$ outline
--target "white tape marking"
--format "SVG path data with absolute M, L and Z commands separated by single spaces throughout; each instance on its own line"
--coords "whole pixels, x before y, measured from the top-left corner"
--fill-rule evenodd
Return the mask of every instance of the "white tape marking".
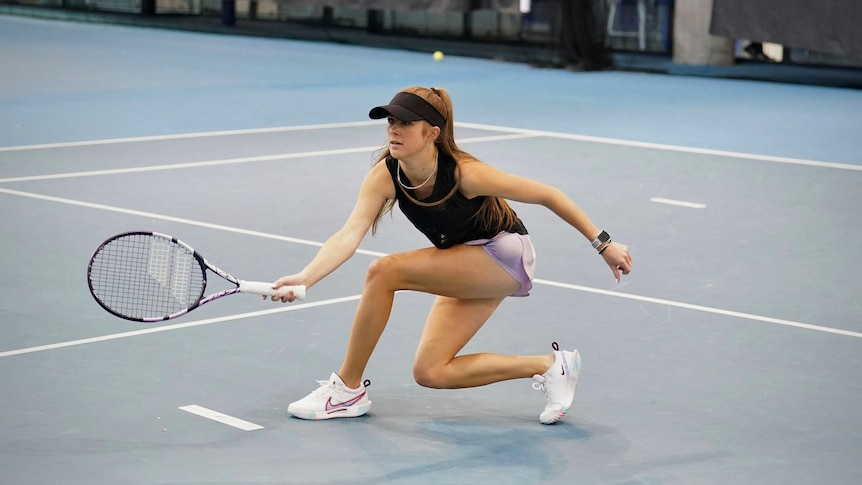
M 226 415 L 222 413 L 197 405 L 189 405 L 178 407 L 180 409 L 193 414 L 215 421 L 246 431 L 250 431 L 262 429 L 265 427 L 241 419 Z
M 699 203 L 676 200 L 656 197 L 650 198 L 651 202 L 677 206 L 689 208 L 700 209 L 706 208 L 706 204 Z

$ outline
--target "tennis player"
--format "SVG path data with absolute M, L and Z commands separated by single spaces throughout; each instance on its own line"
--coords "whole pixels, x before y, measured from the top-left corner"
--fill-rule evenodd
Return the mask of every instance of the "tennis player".
M 579 352 L 563 350 L 554 341 L 551 354 L 523 356 L 486 353 L 458 354 L 507 296 L 524 297 L 531 291 L 536 256 L 527 229 L 505 200 L 543 205 L 581 233 L 607 263 L 617 281 L 632 270 L 632 258 L 626 246 L 614 241 L 559 189 L 530 179 L 502 172 L 457 147 L 454 139 L 452 102 L 443 88 L 409 87 L 397 93 L 388 104 L 373 108 L 368 115 L 373 119 L 387 118 L 387 145 L 362 183 L 356 203 L 344 226 L 331 236 L 308 265 L 298 273 L 282 277 L 274 283 L 275 289 L 285 285 L 313 286 L 352 256 L 370 228 L 374 235 L 381 217 L 397 204 L 406 217 L 432 242 L 432 247 L 382 257 L 370 263 L 342 366 L 312 393 L 288 406 L 290 415 L 307 420 L 362 416 L 371 406 L 362 374 L 389 319 L 396 290 L 412 290 L 436 295 L 414 357 L 413 374 L 417 384 L 432 388 L 466 388 L 519 378 L 533 378 L 533 387 L 544 391 L 547 405 L 539 417 L 541 423 L 552 424 L 565 415 L 572 403 L 581 367 Z M 292 292 L 272 299 L 293 301 Z

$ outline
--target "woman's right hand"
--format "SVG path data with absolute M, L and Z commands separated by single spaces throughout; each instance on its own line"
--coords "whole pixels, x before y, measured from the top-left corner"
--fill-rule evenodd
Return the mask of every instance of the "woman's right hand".
M 287 275 L 280 278 L 273 283 L 273 288 L 277 289 L 286 286 L 296 286 L 305 285 L 305 279 L 301 273 L 291 275 Z M 290 302 L 296 300 L 297 296 L 293 291 L 290 291 L 270 297 L 273 301 Z

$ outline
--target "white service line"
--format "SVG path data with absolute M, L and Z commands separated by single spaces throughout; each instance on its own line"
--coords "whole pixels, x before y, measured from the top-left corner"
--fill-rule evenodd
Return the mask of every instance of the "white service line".
M 228 425 L 245 431 L 252 431 L 262 429 L 265 427 L 237 418 L 197 405 L 185 405 L 178 408 L 182 410 L 202 417 Z
M 0 183 L 46 180 L 95 176 L 150 172 L 168 170 L 208 167 L 214 166 L 290 159 L 312 157 L 338 155 L 356 153 L 369 153 L 381 147 L 358 147 L 356 148 L 327 150 L 246 157 L 171 164 L 124 168 L 50 174 L 4 178 L 0 179 Z
M 677 206 L 697 209 L 701 209 L 706 208 L 706 204 L 699 203 L 676 200 L 656 197 L 650 198 L 651 202 Z
M 311 246 L 321 247 L 324 243 L 295 238 L 269 233 L 244 229 L 165 215 L 93 203 L 14 190 L 10 189 L 0 188 L 0 193 L 25 197 L 83 207 L 120 213 L 147 218 L 161 220 L 195 226 L 258 237 Z M 387 255 L 386 253 L 357 249 L 356 253 L 379 257 Z
M 454 122 L 455 127 L 510 133 L 530 137 L 546 137 L 604 144 L 707 155 L 731 158 L 846 170 L 862 171 L 862 165 L 857 165 L 823 161 L 747 153 L 713 149 L 692 147 L 583 135 L 465 122 Z M 250 134 L 256 134 L 364 126 L 369 126 L 382 123 L 376 120 L 367 121 L 306 125 L 242 130 L 235 130 L 124 138 L 18 146 L 0 147 L 0 152 L 112 144 L 198 138 Z M 490 140 L 494 137 L 480 137 L 477 141 L 487 138 Z M 462 139 L 458 143 L 464 143 L 468 139 Z
M 545 137 L 613 145 L 697 154 L 730 158 L 778 163 L 855 171 L 862 171 L 862 165 L 857 165 L 787 157 L 764 155 L 713 149 L 653 143 L 611 138 L 526 129 L 462 122 L 456 122 L 455 126 L 485 130 L 527 134 Z
M 335 123 L 266 128 L 192 133 L 181 134 L 134 137 L 68 142 L 0 147 L 0 152 L 33 150 L 114 144 L 172 140 L 253 134 L 277 133 L 284 132 L 339 128 L 344 128 L 382 124 L 379 120 L 368 121 Z
M 182 323 L 176 324 L 145 328 L 145 329 L 76 340 L 14 350 L 0 352 L 0 358 L 43 351 L 94 343 L 154 333 L 243 319 L 327 305 L 357 300 L 362 296 L 360 295 L 350 296 L 313 302 L 280 307 L 271 309 L 244 313 Z
M 535 283 L 544 284 L 583 291 L 604 294 L 623 298 L 638 299 L 642 301 L 719 314 L 801 328 L 854 337 L 862 337 L 862 333 L 842 330 L 829 327 L 818 326 L 750 314 L 676 302 L 672 301 L 608 291 L 546 280 L 536 279 Z M 138 211 L 118 208 L 99 204 L 95 204 L 49 196 L 0 188 L 0 193 L 5 193 L 44 200 L 99 209 L 164 220 L 254 236 L 316 246 L 321 247 L 323 243 L 232 227 Z M 379 257 L 386 256 L 387 253 L 363 250 L 357 250 L 356 253 Z M 6 353 L 0 353 L 0 357 L 4 357 Z
M 89 146 L 174 140 L 256 134 L 280 133 L 284 132 L 347 128 L 377 125 L 383 126 L 382 122 L 378 120 L 348 122 L 264 128 L 254 129 L 232 130 L 165 135 L 161 135 L 78 141 L 14 146 L 0 147 L 0 152 L 6 152 Z M 515 135 L 523 137 L 545 136 L 539 133 L 533 133 L 526 130 L 518 130 Z M 494 128 L 487 129 L 487 131 L 508 131 Z M 506 139 L 512 135 L 500 135 L 501 139 Z M 459 139 L 459 144 L 468 139 Z M 495 141 L 492 136 L 488 141 Z M 460 124 L 456 122 L 456 126 Z
M 862 332 L 857 332 L 803 323 L 746 313 L 690 304 L 662 299 L 617 292 L 576 285 L 557 282 L 547 280 L 535 279 L 535 283 L 609 296 L 645 302 L 727 316 L 804 329 L 853 337 L 862 338 Z
M 180 169 L 197 168 L 236 164 L 252 163 L 269 161 L 340 155 L 359 153 L 372 153 L 380 149 L 380 146 L 360 147 L 267 155 L 191 162 L 112 169 L 98 170 L 0 178 L 0 183 L 23 182 L 60 179 L 96 176 L 151 172 Z M 459 143 L 471 143 L 521 139 L 542 136 L 534 134 L 524 133 L 526 134 L 511 134 L 469 138 L 461 139 Z

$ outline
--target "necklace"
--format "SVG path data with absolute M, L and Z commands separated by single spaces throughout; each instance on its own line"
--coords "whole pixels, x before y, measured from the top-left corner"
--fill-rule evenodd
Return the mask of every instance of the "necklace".
M 414 186 L 409 186 L 403 183 L 400 176 L 400 160 L 397 164 L 397 169 L 396 177 L 399 184 L 404 188 L 410 190 L 415 190 L 420 188 L 426 185 L 435 174 L 437 169 L 437 166 L 439 162 L 439 150 L 437 153 L 437 159 L 435 159 L 435 164 L 434 168 L 427 178 L 423 182 L 418 185 Z

